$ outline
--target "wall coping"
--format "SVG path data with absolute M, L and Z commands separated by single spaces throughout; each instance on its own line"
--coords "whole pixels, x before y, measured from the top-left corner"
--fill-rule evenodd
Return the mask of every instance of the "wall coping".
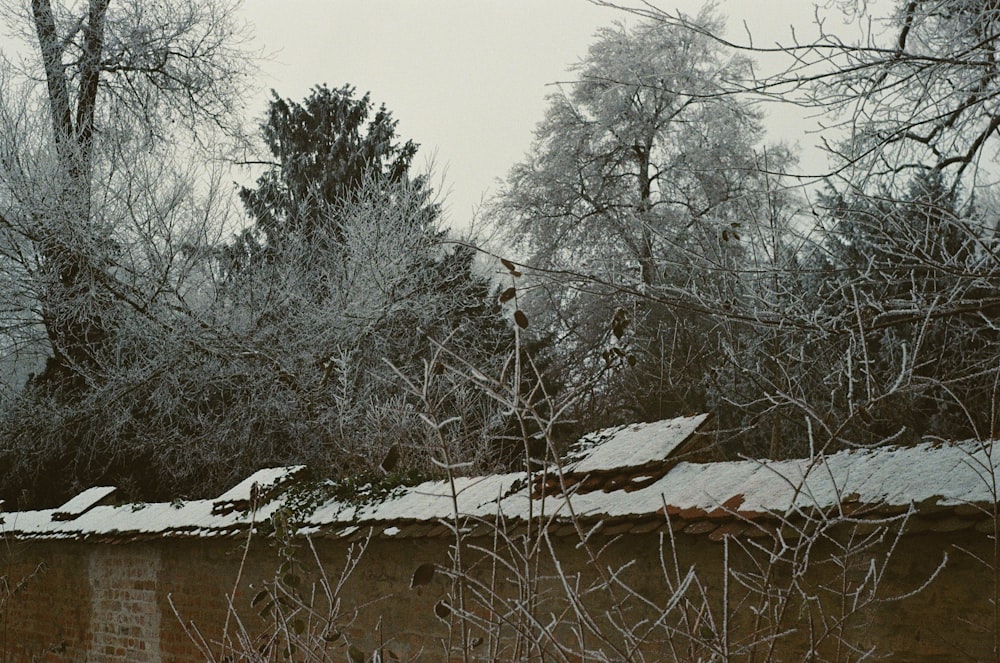
M 89 488 L 57 509 L 0 513 L 0 535 L 17 540 L 60 540 L 122 542 L 171 538 L 232 537 L 260 527 L 282 508 L 296 510 L 302 535 L 342 537 L 420 537 L 452 535 L 455 521 L 471 535 L 500 526 L 514 530 L 538 522 L 556 535 L 583 535 L 582 527 L 609 535 L 648 532 L 663 528 L 715 538 L 764 535 L 792 519 L 838 518 L 851 522 L 908 518 L 907 531 L 953 531 L 972 527 L 990 533 L 995 527 L 1000 453 L 993 453 L 993 441 L 927 442 L 912 446 L 848 450 L 810 459 L 696 462 L 702 429 L 710 417 L 701 415 L 607 429 L 584 437 L 570 452 L 560 468 L 549 468 L 528 478 L 523 472 L 432 481 L 397 489 L 378 500 L 354 501 L 332 498 L 305 500 L 295 491 L 304 466 L 262 469 L 214 499 L 151 503 L 111 504 L 114 487 Z

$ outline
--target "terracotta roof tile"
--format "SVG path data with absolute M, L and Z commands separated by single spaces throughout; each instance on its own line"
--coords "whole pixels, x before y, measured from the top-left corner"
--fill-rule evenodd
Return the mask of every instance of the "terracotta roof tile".
M 714 531 L 719 525 L 719 523 L 706 520 L 701 520 L 699 521 L 695 521 L 687 525 L 683 530 L 684 533 L 693 535 L 704 534 Z
M 637 523 L 631 528 L 631 533 L 636 534 L 642 534 L 656 531 L 666 526 L 666 521 L 661 518 L 657 518 Z
M 709 533 L 708 538 L 714 541 L 721 541 L 728 536 L 735 537 L 743 535 L 747 528 L 747 526 L 737 521 L 732 521 L 719 526 Z

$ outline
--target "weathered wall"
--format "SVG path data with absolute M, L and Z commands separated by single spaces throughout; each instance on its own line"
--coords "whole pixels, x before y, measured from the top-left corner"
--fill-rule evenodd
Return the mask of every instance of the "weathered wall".
M 0 620 L 0 661 L 204 661 L 185 629 L 217 642 L 226 622 L 226 596 L 232 593 L 245 552 L 242 538 L 110 544 L 60 543 L 16 543 L 6 547 L 0 574 L 12 584 L 43 566 L 5 605 Z M 755 618 L 736 574 L 729 577 L 730 617 L 726 627 L 731 650 L 766 632 L 797 628 L 796 634 L 782 639 L 771 660 L 801 660 L 809 637 L 828 632 L 820 647 L 832 659 L 840 646 L 841 660 L 848 660 L 845 645 L 866 648 L 875 644 L 894 661 L 992 660 L 995 629 L 991 602 L 996 580 L 995 570 L 976 561 L 970 553 L 992 561 L 993 545 L 983 534 L 970 529 L 961 532 L 913 534 L 904 538 L 886 567 L 879 589 L 881 596 L 906 598 L 866 608 L 846 621 L 839 646 L 836 637 L 843 596 L 830 596 L 823 606 L 806 611 L 792 601 L 784 613 Z M 434 610 L 440 600 L 454 604 L 451 579 L 439 572 L 425 585 L 410 589 L 413 572 L 425 562 L 449 568 L 452 554 L 448 537 L 372 540 L 358 568 L 344 588 L 341 621 L 346 624 L 357 608 L 357 617 L 346 630 L 355 646 L 366 653 L 383 646 L 406 660 L 444 661 L 449 625 Z M 660 533 L 624 536 L 602 551 L 599 565 L 614 570 L 635 560 L 623 577 L 635 595 L 621 587 L 586 594 L 595 619 L 618 619 L 613 594 L 623 603 L 622 621 L 636 625 L 649 616 L 638 597 L 663 605 L 670 595 L 662 570 L 674 566 L 670 545 L 661 545 Z M 715 625 L 689 611 L 686 626 L 679 608 L 667 622 L 674 632 L 660 626 L 644 629 L 647 660 L 669 660 L 696 649 L 685 633 L 709 640 L 721 632 L 724 546 L 703 536 L 677 534 L 677 566 L 683 574 L 694 565 L 700 582 L 689 586 L 689 597 L 702 585 L 711 594 Z M 246 631 L 259 633 L 264 624 L 249 603 L 265 581 L 273 578 L 279 562 L 274 546 L 255 539 L 246 557 L 234 602 Z M 552 565 L 541 565 L 538 614 L 546 620 L 557 614 L 564 642 L 575 643 L 561 585 L 552 578 Z M 584 592 L 595 575 L 593 560 L 568 537 L 554 538 L 564 573 L 574 579 L 579 571 Z M 506 603 L 477 600 L 474 588 L 466 592 L 468 612 L 483 618 L 508 613 L 502 631 L 512 656 L 517 613 Z M 508 570 L 497 570 L 480 555 L 471 574 L 506 598 L 516 597 L 519 589 Z M 826 561 L 831 545 L 810 550 L 812 572 L 805 586 L 835 585 L 841 580 L 836 565 Z M 325 568 L 333 575 L 344 565 L 349 543 L 322 538 L 315 543 Z M 861 598 L 873 586 L 872 565 L 863 555 L 854 560 L 847 577 Z M 731 569 L 751 574 L 756 568 L 735 543 L 728 544 Z M 485 639 L 472 653 L 486 657 L 493 642 L 480 626 L 473 626 L 468 637 Z M 949 564 L 924 592 L 906 597 L 933 573 L 945 553 Z M 773 590 L 788 586 L 789 568 L 773 568 Z M 478 555 L 470 547 L 462 558 L 471 565 Z M 608 648 L 589 636 L 582 646 Z M 241 625 L 230 617 L 229 633 L 238 633 Z M 302 550 L 306 568 L 314 568 L 307 549 Z
M 0 554 L 0 577 L 6 581 L 0 585 L 0 599 L 3 603 L 3 611 L 0 615 L 0 661 L 31 661 L 35 656 L 40 660 L 63 661 L 84 660 L 91 635 L 90 609 L 91 599 L 87 559 L 81 546 L 67 547 L 44 544 L 26 544 L 3 542 Z

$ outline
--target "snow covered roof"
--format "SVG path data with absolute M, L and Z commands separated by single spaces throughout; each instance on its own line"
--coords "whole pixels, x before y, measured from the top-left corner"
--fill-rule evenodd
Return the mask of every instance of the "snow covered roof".
M 727 535 L 750 535 L 764 523 L 817 514 L 843 513 L 855 519 L 873 518 L 913 511 L 921 528 L 945 531 L 975 527 L 986 531 L 992 524 L 1000 457 L 992 442 L 926 443 L 914 446 L 843 451 L 818 458 L 771 461 L 690 462 L 687 458 L 708 417 L 704 415 L 611 429 L 588 436 L 575 447 L 561 468 L 549 468 L 542 480 L 529 481 L 523 473 L 458 478 L 395 489 L 379 499 L 351 500 L 335 497 L 316 497 L 302 516 L 302 533 L 329 536 L 362 536 L 405 537 L 445 535 L 455 526 L 474 529 L 499 522 L 514 527 L 541 516 L 552 532 L 575 533 L 570 515 L 590 525 L 601 523 L 605 533 L 644 532 L 666 527 L 720 539 Z M 150 504 L 108 504 L 113 487 L 90 488 L 57 509 L 0 513 L 0 535 L 21 539 L 56 539 L 123 541 L 154 538 L 234 536 L 269 518 L 279 507 L 301 505 L 291 490 L 302 467 L 262 469 L 216 499 Z
M 229 490 L 213 501 L 213 513 L 220 515 L 234 511 L 249 511 L 254 504 L 258 504 L 287 484 L 297 475 L 307 468 L 301 464 L 296 466 L 261 469 Z
M 641 468 L 653 464 L 662 464 L 664 460 L 677 456 L 676 451 L 708 420 L 709 415 L 703 414 L 698 416 L 677 418 L 650 423 L 641 423 L 610 429 L 610 435 L 606 432 L 599 432 L 586 436 L 576 443 L 574 451 L 578 454 L 579 460 L 571 460 L 564 467 L 564 471 L 576 474 L 585 474 L 595 472 L 617 472 Z M 594 439 L 596 444 L 588 444 Z
M 57 511 L 52 514 L 53 520 L 71 520 L 76 518 L 112 495 L 116 491 L 116 487 L 93 487 L 86 490 L 67 502 Z

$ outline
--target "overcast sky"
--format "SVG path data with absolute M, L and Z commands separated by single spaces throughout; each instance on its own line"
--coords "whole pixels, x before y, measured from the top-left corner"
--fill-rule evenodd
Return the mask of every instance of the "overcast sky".
M 268 59 L 263 63 L 260 94 L 249 102 L 252 113 L 262 114 L 271 87 L 283 97 L 301 101 L 313 85 L 325 83 L 334 88 L 350 82 L 362 93 L 369 90 L 375 103 L 385 103 L 398 120 L 401 137 L 420 143 L 417 166 L 434 157 L 438 183 L 447 191 L 447 223 L 457 227 L 467 226 L 482 199 L 496 189 L 496 183 L 530 148 L 534 127 L 544 117 L 546 95 L 554 91 L 552 84 L 570 79 L 566 69 L 584 55 L 597 28 L 628 18 L 625 13 L 582 0 L 246 0 L 243 11 Z M 758 44 L 788 41 L 792 23 L 800 35 L 809 32 L 814 10 L 808 0 L 732 0 L 720 3 L 719 11 L 728 17 L 730 34 L 743 39 L 745 20 Z M 807 148 L 817 141 L 803 132 L 808 125 L 783 115 L 777 123 L 781 140 Z M 701 3 L 688 0 L 677 0 L 657 6 L 696 13 Z

